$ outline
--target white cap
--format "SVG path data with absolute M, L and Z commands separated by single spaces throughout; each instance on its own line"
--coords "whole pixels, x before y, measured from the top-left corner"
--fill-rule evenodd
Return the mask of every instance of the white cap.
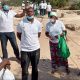
M 57 17 L 57 13 L 56 12 L 52 12 L 51 11 L 50 16 L 53 16 Z

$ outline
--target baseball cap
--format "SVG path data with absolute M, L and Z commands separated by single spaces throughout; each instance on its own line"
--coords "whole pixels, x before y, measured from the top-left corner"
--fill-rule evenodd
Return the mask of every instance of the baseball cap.
M 57 17 L 57 13 L 56 12 L 52 12 L 51 11 L 50 16 L 53 16 Z

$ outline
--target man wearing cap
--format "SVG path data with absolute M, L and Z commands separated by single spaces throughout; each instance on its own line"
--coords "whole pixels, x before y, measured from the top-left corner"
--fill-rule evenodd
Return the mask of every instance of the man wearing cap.
M 52 71 L 53 74 L 56 70 L 57 72 L 58 67 L 61 66 L 65 66 L 66 73 L 69 74 L 70 70 L 69 72 L 68 64 L 68 60 L 64 60 L 61 56 L 60 58 L 57 53 L 58 53 L 58 35 L 59 35 L 63 36 L 63 32 L 67 32 L 66 31 L 64 24 L 59 20 L 58 21 L 57 13 L 55 12 L 51 12 L 50 15 L 50 20 L 46 25 L 46 30 L 45 35 L 49 38 L 49 42 L 51 57 Z
M 2 10 L 0 10 L 0 37 L 2 50 L 3 56 L 3 58 L 8 58 L 8 55 L 7 48 L 6 48 L 8 40 L 10 41 L 11 45 L 12 46 L 17 59 L 19 59 L 19 52 L 16 40 L 16 38 L 13 27 L 13 18 L 15 17 L 19 18 L 24 16 L 25 13 L 23 12 L 20 14 L 15 13 L 12 9 L 11 11 L 10 8 L 6 3 L 3 3 L 2 6 Z

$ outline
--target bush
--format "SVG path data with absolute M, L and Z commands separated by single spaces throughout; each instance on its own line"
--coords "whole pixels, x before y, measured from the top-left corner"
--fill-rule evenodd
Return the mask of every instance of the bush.
M 51 5 L 54 7 L 60 8 L 66 6 L 66 5 L 68 2 L 68 0 L 51 0 Z
M 68 0 L 47 0 L 45 1 L 50 2 L 53 8 L 59 8 L 63 7 L 67 4 Z M 40 3 L 42 1 L 40 0 L 31 0 L 29 1 L 34 1 Z
M 73 3 L 70 7 L 69 9 L 72 10 L 80 10 L 80 2 L 76 3 Z
M 67 4 L 68 0 L 46 0 L 46 1 L 51 3 L 51 5 L 55 8 L 59 8 L 63 7 Z M 7 1 L 9 5 L 14 6 L 21 6 L 23 0 L 7 0 L 9 1 Z M 40 0 L 28 0 L 30 1 L 40 3 L 42 1 Z M 24 0 L 25 1 L 27 0 Z
M 23 0 L 8 0 L 7 3 L 11 6 L 21 6 Z

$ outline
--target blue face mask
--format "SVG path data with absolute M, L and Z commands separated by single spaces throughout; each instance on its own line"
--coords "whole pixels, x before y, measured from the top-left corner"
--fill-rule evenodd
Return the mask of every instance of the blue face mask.
M 34 17 L 35 16 L 27 16 L 27 19 L 32 20 Z
M 10 9 L 8 5 L 4 5 L 3 8 L 4 11 L 9 11 L 9 9 Z

